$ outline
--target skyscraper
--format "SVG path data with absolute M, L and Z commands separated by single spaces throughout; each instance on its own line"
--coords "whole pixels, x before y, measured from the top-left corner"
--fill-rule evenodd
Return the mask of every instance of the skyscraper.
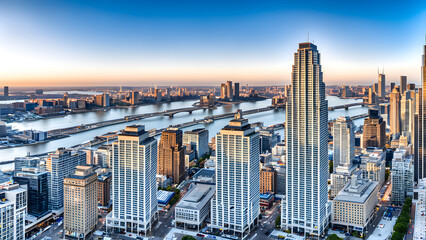
M 112 201 L 113 203 L 112 210 L 107 216 L 107 228 L 116 231 L 125 231 L 129 233 L 145 233 L 151 230 L 153 222 L 157 219 L 157 188 L 156 184 L 157 156 L 157 141 L 153 138 L 149 136 L 149 132 L 145 131 L 144 126 L 138 125 L 133 125 L 125 128 L 123 132 L 118 135 L 118 141 L 113 143 L 112 174 Z
M 200 158 L 209 153 L 209 131 L 203 128 L 198 128 L 200 129 L 194 129 L 190 131 L 186 131 L 183 136 L 183 144 L 188 147 L 192 148 L 195 152 L 195 158 L 199 159 Z
M 410 138 L 410 142 L 411 144 L 414 140 L 414 132 L 415 122 L 414 122 L 416 110 L 416 93 L 413 91 L 409 90 L 404 92 L 403 93 L 401 99 L 401 131 L 404 135 L 409 137 Z
M 169 128 L 163 132 L 158 146 L 158 169 L 157 173 L 161 175 L 165 175 L 173 179 L 173 184 L 178 184 L 184 179 L 185 175 L 185 150 L 182 145 L 183 139 L 183 134 L 181 129 L 175 128 Z
M 87 239 L 96 226 L 98 214 L 97 193 L 97 176 L 92 167 L 88 166 L 77 166 L 74 172 L 66 177 L 64 180 L 64 194 L 65 198 L 64 209 L 64 231 L 66 239 L 77 239 L 82 240 Z
M 59 148 L 56 152 L 48 155 L 46 162 L 46 168 L 49 173 L 49 205 L 50 209 L 54 212 L 60 213 L 63 211 L 64 201 L 63 183 L 64 177 L 68 175 L 74 170 L 76 166 L 86 164 L 86 153 L 79 151 L 74 151 L 63 148 Z
M 386 124 L 382 117 L 379 115 L 379 111 L 376 109 L 369 109 L 368 112 L 368 117 L 364 119 L 363 136 L 362 147 L 364 148 L 371 147 L 375 147 L 382 148 L 385 146 L 386 136 Z
M 233 93 L 232 81 L 227 81 L 226 84 L 226 97 L 229 99 L 233 99 L 233 95 L 234 91 Z
M 227 229 L 240 238 L 246 237 L 254 228 L 257 223 L 258 217 L 260 213 L 260 183 L 259 179 L 260 175 L 259 162 L 259 135 L 246 119 L 242 118 L 242 114 L 240 110 L 232 121 L 216 135 L 216 196 L 212 199 L 211 218 L 212 228 Z
M 419 179 L 426 178 L 426 45 L 424 45 L 424 53 L 422 57 L 422 80 L 423 78 L 422 86 L 422 90 L 419 89 L 419 93 L 421 96 L 419 103 L 418 126 L 418 158 L 415 162 L 416 176 L 415 182 L 419 183 Z
M 237 99 L 239 98 L 240 84 L 236 82 L 235 84 L 234 82 L 234 98 Z
M 286 112 L 286 144 L 287 148 L 286 199 L 282 201 L 282 227 L 293 232 L 319 236 L 323 233 L 328 224 L 327 202 L 328 198 L 327 182 L 328 176 L 328 110 L 325 98 L 325 86 L 320 61 L 320 55 L 315 44 L 308 42 L 299 44 L 299 48 L 294 55 L 294 63 L 292 73 L 292 84 Z
M 7 97 L 9 96 L 9 87 L 8 86 L 4 86 L 4 96 Z
M 379 74 L 378 79 L 378 93 L 380 98 L 385 98 L 386 96 L 386 89 L 385 78 L 385 74 Z
M 399 87 L 395 87 L 392 91 L 390 95 L 390 131 L 394 134 L 399 134 L 401 130 L 400 131 L 401 117 L 401 97 L 399 89 Z
M 354 125 L 352 121 L 349 117 L 340 117 L 333 123 L 333 164 L 334 168 L 340 166 L 348 168 L 352 163 L 355 156 L 355 142 Z
M 407 76 L 401 76 L 400 79 L 400 86 L 401 94 L 403 94 L 407 89 Z
M 25 218 L 27 210 L 27 190 L 23 188 L 18 184 L 9 184 L 4 186 L 0 190 L 0 197 L 1 201 L 0 206 L 0 239 L 15 240 L 25 240 Z

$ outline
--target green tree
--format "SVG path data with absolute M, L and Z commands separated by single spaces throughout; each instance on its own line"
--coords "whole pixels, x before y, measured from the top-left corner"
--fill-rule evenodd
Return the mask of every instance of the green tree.
M 280 227 L 281 223 L 281 216 L 277 216 L 277 218 L 275 220 L 275 224 L 277 228 Z
M 405 234 L 397 232 L 394 232 L 392 235 L 391 240 L 403 240 Z
M 328 236 L 327 239 L 328 240 L 341 240 L 343 239 L 339 237 L 335 234 L 332 234 Z
M 193 236 L 187 235 L 186 235 L 182 237 L 182 240 L 196 240 Z
M 329 161 L 329 173 L 333 173 L 333 161 Z
M 404 222 L 399 222 L 401 223 L 396 223 L 393 229 L 394 229 L 395 232 L 404 233 L 407 231 L 408 225 Z

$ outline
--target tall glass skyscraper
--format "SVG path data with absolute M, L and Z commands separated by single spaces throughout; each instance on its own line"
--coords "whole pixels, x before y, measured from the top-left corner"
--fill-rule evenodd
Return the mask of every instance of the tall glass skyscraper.
M 286 111 L 286 140 L 287 152 L 286 189 L 287 197 L 282 202 L 282 228 L 295 232 L 316 235 L 321 235 L 324 231 L 328 224 L 328 191 L 327 187 L 328 171 L 328 104 L 325 98 L 325 87 L 320 62 L 320 56 L 316 45 L 308 42 L 299 44 L 299 48 L 294 56 L 294 63 L 292 73 L 292 83 Z
M 107 217 L 107 228 L 117 231 L 124 231 L 130 233 L 145 234 L 152 229 L 152 224 L 157 218 L 157 188 L 156 183 L 157 161 L 157 141 L 153 138 L 149 136 L 149 132 L 145 131 L 144 126 L 139 125 L 127 126 L 124 131 L 118 135 L 118 141 L 113 144 L 112 153 L 112 192 L 111 194 L 113 203 L 112 210 Z
M 418 128 L 418 159 L 415 159 L 415 182 L 419 183 L 419 180 L 426 177 L 426 119 L 426 45 L 424 45 L 424 53 L 422 57 L 422 89 L 419 89 L 420 99 L 419 103 Z
M 259 164 L 260 152 L 259 135 L 254 128 L 250 126 L 247 119 L 243 119 L 240 110 L 232 121 L 216 135 L 216 196 L 212 199 L 211 216 L 212 227 L 229 231 L 229 233 L 240 238 L 246 237 L 254 228 L 257 223 L 258 217 L 260 213 L 260 171 Z

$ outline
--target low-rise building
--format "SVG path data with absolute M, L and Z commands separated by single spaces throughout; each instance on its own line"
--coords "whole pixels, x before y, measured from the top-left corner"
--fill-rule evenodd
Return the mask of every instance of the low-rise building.
M 261 192 L 260 197 L 260 207 L 261 213 L 264 213 L 272 207 L 274 200 L 274 195 L 272 194 L 262 194 Z
M 367 225 L 372 219 L 376 205 L 378 204 L 378 189 L 377 187 L 378 183 L 362 178 L 361 174 L 352 176 L 350 182 L 333 200 L 333 211 L 332 224 L 347 227 L 348 231 L 358 231 L 363 233 Z
M 98 176 L 97 182 L 98 188 L 98 204 L 99 206 L 108 207 L 109 203 L 110 203 L 111 187 L 112 173 L 110 172 L 106 172 L 108 173 L 103 173 L 99 175 Z
M 211 200 L 215 192 L 215 187 L 211 185 L 205 184 L 191 184 L 192 187 L 176 206 L 175 209 L 175 216 L 176 226 L 180 227 L 193 229 L 197 229 L 198 232 L 202 227 L 205 220 L 208 216 L 210 212 Z

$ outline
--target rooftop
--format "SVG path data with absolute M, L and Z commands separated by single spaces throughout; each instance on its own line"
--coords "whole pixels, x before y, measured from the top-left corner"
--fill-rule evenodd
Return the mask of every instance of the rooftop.
M 211 185 L 201 184 L 196 184 L 181 200 L 176 206 L 178 208 L 183 208 L 200 210 L 210 200 L 213 196 L 215 192 L 215 187 Z

